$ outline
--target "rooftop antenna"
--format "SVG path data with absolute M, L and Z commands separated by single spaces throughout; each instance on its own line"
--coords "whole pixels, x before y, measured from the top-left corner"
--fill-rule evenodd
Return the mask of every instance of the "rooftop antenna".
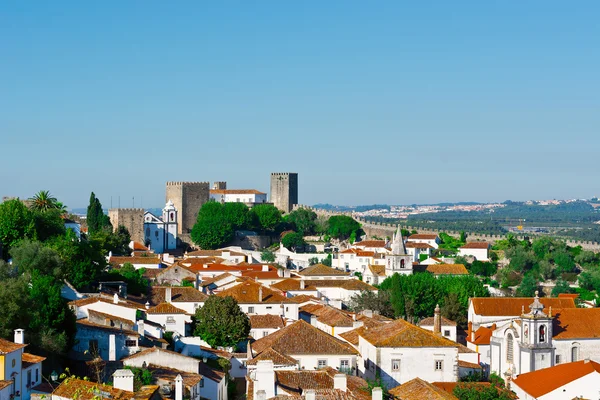
M 133 196 L 132 198 L 133 208 L 135 208 L 135 197 Z
M 120 196 L 118 196 L 118 208 L 120 208 Z
M 112 199 L 113 200 L 111 195 L 111 204 L 110 202 L 111 206 L 111 210 L 113 207 Z

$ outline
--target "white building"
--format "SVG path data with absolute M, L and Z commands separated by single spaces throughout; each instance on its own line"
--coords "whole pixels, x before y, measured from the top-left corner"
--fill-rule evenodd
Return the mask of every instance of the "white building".
M 251 207 L 257 204 L 262 204 L 267 202 L 267 194 L 253 189 L 214 189 L 210 191 L 210 199 L 222 203 L 229 203 L 234 202 L 243 203 L 250 207 Z
M 470 242 L 459 248 L 458 256 L 472 257 L 480 261 L 489 261 L 489 251 L 491 247 L 490 243 L 484 242 Z
M 421 256 L 424 255 L 423 259 L 424 258 L 429 258 L 431 255 L 431 250 L 433 247 L 427 243 L 415 242 L 406 242 L 405 246 L 407 253 L 411 255 L 413 262 L 420 262 Z
M 387 254 L 385 257 L 385 270 L 386 276 L 391 276 L 397 273 L 404 275 L 409 275 L 413 273 L 413 263 L 412 265 L 413 256 L 408 254 L 402 236 L 400 227 L 398 226 L 397 232 L 393 236 L 391 250 L 391 254 Z
M 178 211 L 170 199 L 163 210 L 162 219 L 149 212 L 145 212 L 144 217 L 144 238 L 146 243 L 149 243 L 149 247 L 156 253 L 166 253 L 177 248 L 177 215 Z
M 567 363 L 544 369 L 519 375 L 510 382 L 510 387 L 521 400 L 552 400 L 575 399 L 596 399 L 600 390 L 600 364 L 593 361 L 584 360 L 576 362 Z
M 46 358 L 24 352 L 24 348 L 27 346 L 24 342 L 24 329 L 17 329 L 14 333 L 14 343 L 4 339 L 0 339 L 0 395 L 7 399 L 18 398 L 29 400 L 31 395 L 35 391 L 34 387 L 42 383 L 42 363 Z
M 269 314 L 265 315 L 249 315 L 250 324 L 251 328 L 250 332 L 250 336 L 255 339 L 259 339 L 267 336 L 281 329 L 285 326 L 285 321 L 280 315 L 274 315 Z
M 192 321 L 191 316 L 187 311 L 177 307 L 171 303 L 165 302 L 150 308 L 146 312 L 148 320 L 157 324 L 161 325 L 166 332 L 172 332 L 180 334 L 182 336 L 187 336 L 188 328 Z
M 434 248 L 437 249 L 441 243 L 441 240 L 437 234 L 412 234 L 412 235 L 408 237 L 407 242 L 411 242 L 424 243 L 428 244 Z

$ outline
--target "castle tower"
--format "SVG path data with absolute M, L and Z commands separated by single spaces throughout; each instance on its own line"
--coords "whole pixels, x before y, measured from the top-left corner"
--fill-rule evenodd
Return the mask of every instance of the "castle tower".
M 218 181 L 213 183 L 212 190 L 226 190 L 227 188 L 227 183 L 222 181 Z
M 413 273 L 412 256 L 407 253 L 401 231 L 400 226 L 398 226 L 397 231 L 393 235 L 391 250 L 391 254 L 386 254 L 386 266 L 385 268 L 386 276 L 391 276 L 395 273 L 409 275 Z
M 171 200 L 169 200 L 163 210 L 164 236 L 165 234 L 164 242 L 164 246 L 165 250 L 172 250 L 177 248 L 177 238 L 178 234 L 177 227 L 178 229 L 177 216 L 178 212 Z
M 189 233 L 196 222 L 199 209 L 209 200 L 209 182 L 166 182 L 166 203 L 170 200 L 177 211 L 177 228 L 179 236 L 186 241 Z
M 541 369 L 550 367 L 554 365 L 554 349 L 552 341 L 553 334 L 552 329 L 552 322 L 551 307 L 548 314 L 543 312 L 544 306 L 539 300 L 538 293 L 536 290 L 534 301 L 529 307 L 531 312 L 521 315 L 521 338 L 519 342 L 520 360 L 520 364 L 517 373 L 520 374 L 535 371 Z
M 271 173 L 270 192 L 270 200 L 277 208 L 285 213 L 288 213 L 292 211 L 294 205 L 298 204 L 298 173 Z
M 140 208 L 114 208 L 109 210 L 108 215 L 114 231 L 118 230 L 118 226 L 124 226 L 130 233 L 131 240 L 144 244 L 144 209 Z

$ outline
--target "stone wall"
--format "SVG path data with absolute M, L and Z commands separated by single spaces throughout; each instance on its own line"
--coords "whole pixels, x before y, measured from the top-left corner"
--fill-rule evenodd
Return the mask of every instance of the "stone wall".
M 298 202 L 298 173 L 271 173 L 270 192 L 270 201 L 279 209 L 288 214 Z
M 130 234 L 132 240 L 139 242 L 143 244 L 145 239 L 144 234 L 144 209 L 140 208 L 116 208 L 114 209 L 110 209 L 108 214 L 114 231 L 116 231 L 119 225 L 126 227 Z
M 199 209 L 209 200 L 209 182 L 166 182 L 166 201 L 171 200 L 178 211 L 178 234 L 181 235 L 185 233 L 189 233 L 196 222 Z

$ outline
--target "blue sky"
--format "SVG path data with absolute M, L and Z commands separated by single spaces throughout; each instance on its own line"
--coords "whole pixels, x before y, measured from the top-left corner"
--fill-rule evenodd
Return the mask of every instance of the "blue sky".
M 162 207 L 166 180 L 227 181 L 229 188 L 254 188 L 268 192 L 270 172 L 299 172 L 300 203 L 313 204 L 429 203 L 447 201 L 491 201 L 586 197 L 598 194 L 598 150 L 600 146 L 600 50 L 600 4 L 596 1 L 458 1 L 388 1 L 182 1 L 171 4 L 162 1 L 34 2 L 7 1 L 0 3 L 0 183 L 0 195 L 27 197 L 45 188 L 71 207 L 86 206 L 92 190 L 107 207 L 120 196 L 122 206 L 130 206 L 135 195 L 137 206 Z

